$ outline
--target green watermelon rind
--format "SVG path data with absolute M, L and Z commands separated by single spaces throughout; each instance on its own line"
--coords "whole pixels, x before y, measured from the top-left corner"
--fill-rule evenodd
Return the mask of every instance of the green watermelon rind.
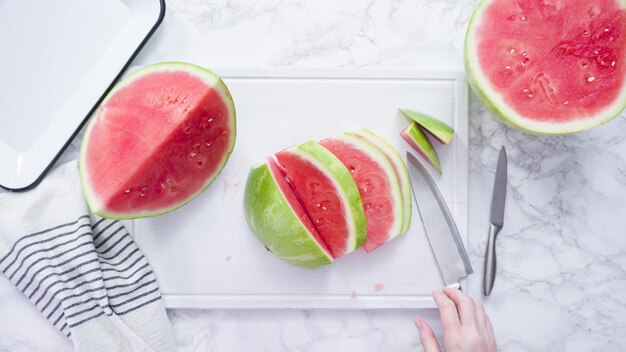
M 278 186 L 268 164 L 264 164 L 251 168 L 247 180 L 244 195 L 244 207 L 246 219 L 255 236 L 275 255 L 284 261 L 296 266 L 308 269 L 315 269 L 334 262 L 332 256 L 323 249 L 306 227 L 299 219 L 297 215 L 291 207 Z
M 391 226 L 391 231 L 390 229 L 388 241 L 402 232 L 404 216 L 404 204 L 402 192 L 399 180 L 393 164 L 385 154 L 372 143 L 365 139 L 353 134 L 347 133 L 343 133 L 330 139 L 332 140 L 337 140 L 350 145 L 367 154 L 378 166 L 382 168 L 391 184 L 391 201 L 397 205 L 396 210 L 395 219 Z
M 400 134 L 411 147 L 415 150 L 429 163 L 433 166 L 441 176 L 442 172 L 441 165 L 436 151 L 423 130 L 416 122 L 412 122 L 407 128 L 400 133 Z
M 478 62 L 477 52 L 473 34 L 486 8 L 493 0 L 482 0 L 475 10 L 470 20 L 466 34 L 464 47 L 465 57 L 465 69 L 468 81 L 481 103 L 493 114 L 506 124 L 512 127 L 528 133 L 540 135 L 560 135 L 584 131 L 604 124 L 618 116 L 626 107 L 626 80 L 623 84 L 622 90 L 616 99 L 615 103 L 596 113 L 596 117 L 587 117 L 580 119 L 575 119 L 569 122 L 544 122 L 525 118 L 517 113 L 504 102 L 502 98 L 491 85 Z M 626 8 L 626 1 L 621 2 Z
M 450 126 L 434 117 L 424 113 L 403 108 L 398 109 L 403 115 L 407 117 L 411 120 L 415 122 L 432 135 L 443 144 L 449 144 L 453 137 L 454 133 L 454 129 Z
M 382 151 L 396 167 L 397 175 L 400 185 L 402 193 L 404 213 L 403 214 L 403 225 L 400 234 L 406 233 L 410 228 L 412 213 L 412 199 L 411 186 L 407 167 L 397 150 L 385 140 L 366 128 L 362 128 L 351 133 L 367 140 Z
M 356 184 L 348 169 L 344 166 L 338 158 L 318 143 L 314 141 L 309 141 L 286 150 L 292 153 L 311 163 L 328 177 L 334 185 L 343 204 L 349 206 L 346 210 L 346 219 L 350 234 L 345 254 L 355 251 L 364 244 L 367 238 L 367 234 L 366 219 L 360 195 Z
M 222 171 L 234 149 L 236 138 L 236 111 L 232 97 L 228 88 L 221 78 L 211 71 L 202 67 L 193 64 L 181 62 L 163 62 L 146 66 L 134 71 L 117 84 L 114 87 L 103 100 L 90 119 L 85 132 L 81 145 L 79 159 L 79 166 L 81 183 L 86 200 L 89 207 L 93 213 L 102 217 L 123 220 L 151 217 L 161 215 L 175 210 L 185 205 L 194 199 L 208 187 Z M 227 151 L 215 172 L 196 193 L 188 197 L 185 201 L 176 204 L 171 207 L 136 213 L 127 213 L 107 212 L 99 202 L 96 195 L 91 192 L 84 166 L 86 162 L 85 157 L 86 144 L 89 138 L 92 129 L 100 110 L 112 95 L 138 78 L 150 73 L 168 70 L 180 70 L 188 72 L 203 80 L 209 86 L 214 88 L 220 95 L 229 110 L 231 125 L 231 139 Z

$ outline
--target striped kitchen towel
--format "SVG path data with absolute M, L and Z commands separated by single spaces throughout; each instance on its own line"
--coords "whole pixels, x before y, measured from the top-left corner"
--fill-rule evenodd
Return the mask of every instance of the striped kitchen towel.
M 39 310 L 46 319 L 72 340 L 76 351 L 173 351 L 173 341 L 170 323 L 167 317 L 155 276 L 148 262 L 122 223 L 116 220 L 104 219 L 90 214 L 82 193 L 76 161 L 56 167 L 35 189 L 22 193 L 0 193 L 0 270 Z

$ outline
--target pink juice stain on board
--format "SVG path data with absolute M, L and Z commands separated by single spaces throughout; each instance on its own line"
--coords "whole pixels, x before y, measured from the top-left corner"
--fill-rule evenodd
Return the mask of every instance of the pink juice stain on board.
M 376 283 L 374 286 L 375 293 L 376 292 L 380 292 L 384 289 L 384 285 L 381 283 Z

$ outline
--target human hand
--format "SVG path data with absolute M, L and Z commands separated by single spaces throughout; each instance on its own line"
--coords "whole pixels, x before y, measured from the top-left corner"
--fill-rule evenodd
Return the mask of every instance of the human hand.
M 458 289 L 452 288 L 444 288 L 443 291 L 433 291 L 433 297 L 439 309 L 442 328 L 445 352 L 496 352 L 497 348 L 492 326 L 483 306 Z M 421 343 L 425 352 L 440 352 L 441 350 L 431 327 L 419 317 L 415 317 L 414 322 L 419 331 Z

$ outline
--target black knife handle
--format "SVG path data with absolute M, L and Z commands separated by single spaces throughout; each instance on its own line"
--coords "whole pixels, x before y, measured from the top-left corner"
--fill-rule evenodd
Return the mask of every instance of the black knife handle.
M 493 224 L 490 224 L 488 240 L 486 249 L 484 269 L 483 284 L 483 292 L 486 297 L 491 293 L 495 280 L 497 262 L 496 255 L 495 243 L 497 235 L 501 229 L 501 227 L 494 226 Z

